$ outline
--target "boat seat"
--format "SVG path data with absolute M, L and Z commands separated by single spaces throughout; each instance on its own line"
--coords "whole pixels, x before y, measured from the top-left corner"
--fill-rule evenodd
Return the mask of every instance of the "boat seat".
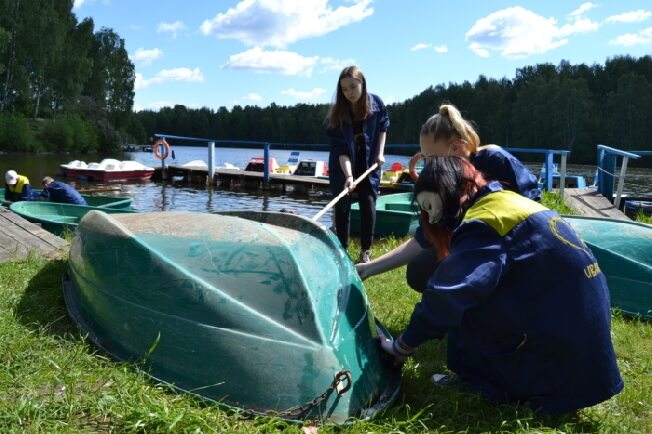
M 56 215 L 38 215 L 38 218 L 42 220 L 46 220 L 51 222 L 62 223 L 78 223 L 79 217 L 72 216 L 68 216 L 55 214 Z
M 388 203 L 384 206 L 386 210 L 397 211 L 416 212 L 418 207 L 414 204 L 410 203 L 411 204 L 399 203 Z

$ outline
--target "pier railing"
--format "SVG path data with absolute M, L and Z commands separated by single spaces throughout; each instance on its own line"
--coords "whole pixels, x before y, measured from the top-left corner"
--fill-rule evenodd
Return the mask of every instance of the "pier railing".
M 536 149 L 523 148 L 503 148 L 511 153 L 525 153 L 544 154 L 545 156 L 544 162 L 545 176 L 543 183 L 543 188 L 547 191 L 552 191 L 553 187 L 554 163 L 554 155 L 560 155 L 560 165 L 559 172 L 560 176 L 559 185 L 559 193 L 563 198 L 564 191 L 566 172 L 567 158 L 570 153 L 569 150 Z
M 608 199 L 613 201 L 614 207 L 619 208 L 622 195 L 627 167 L 629 158 L 637 159 L 645 155 L 652 155 L 652 151 L 624 151 L 600 144 L 596 146 L 598 151 L 597 157 L 596 186 L 599 193 Z M 620 170 L 620 174 L 616 176 L 617 160 L 620 156 L 622 159 Z M 618 182 L 615 197 L 614 194 L 614 186 L 616 177 L 618 177 Z

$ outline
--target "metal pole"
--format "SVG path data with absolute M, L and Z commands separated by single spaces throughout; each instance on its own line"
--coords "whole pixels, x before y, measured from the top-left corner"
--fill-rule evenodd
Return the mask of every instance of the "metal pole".
M 619 179 L 618 183 L 616 196 L 614 202 L 615 209 L 619 209 L 621 197 L 624 185 L 624 181 L 628 162 L 628 157 L 623 157 Z
M 212 185 L 213 183 L 215 171 L 215 142 L 211 140 L 208 144 L 208 170 L 206 182 L 207 184 Z
M 561 154 L 561 168 L 560 173 L 559 194 L 563 200 L 565 184 L 566 169 L 567 155 L 565 154 Z
M 264 176 L 263 180 L 265 185 L 269 184 L 270 173 L 269 160 L 269 156 L 270 144 L 265 142 L 264 147 Z

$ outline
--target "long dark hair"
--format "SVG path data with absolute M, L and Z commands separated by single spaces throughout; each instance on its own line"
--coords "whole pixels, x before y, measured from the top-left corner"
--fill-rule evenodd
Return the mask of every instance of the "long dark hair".
M 366 118 L 370 111 L 367 92 L 366 79 L 362 71 L 356 66 L 348 66 L 343 69 L 340 74 L 337 83 L 336 98 L 334 103 L 329 110 L 328 117 L 329 125 L 332 129 L 340 127 L 342 123 L 352 123 L 353 117 L 357 120 L 362 120 Z M 361 81 L 362 85 L 362 91 L 361 96 L 355 105 L 355 107 L 351 107 L 351 103 L 347 100 L 342 91 L 340 80 L 347 77 Z
M 477 181 L 478 173 L 470 162 L 462 157 L 452 156 L 445 157 L 433 157 L 426 165 L 416 181 L 413 194 L 415 202 L 420 192 L 432 192 L 438 195 L 442 201 L 442 218 L 434 224 L 428 222 L 428 215 L 425 211 L 421 210 L 421 221 L 425 236 L 436 248 L 440 259 L 448 255 L 450 248 L 450 242 L 453 230 L 460 224 L 466 209 L 465 204 L 469 200 L 463 201 L 464 197 L 470 198 L 477 187 Z

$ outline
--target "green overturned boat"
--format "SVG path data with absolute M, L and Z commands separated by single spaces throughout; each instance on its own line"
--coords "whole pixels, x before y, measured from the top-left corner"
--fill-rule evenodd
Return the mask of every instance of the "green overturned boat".
M 410 192 L 378 196 L 376 203 L 376 221 L 374 234 L 376 237 L 397 236 L 405 236 L 415 232 L 419 224 L 418 206 L 412 200 L 413 194 Z M 350 231 L 352 235 L 359 235 L 361 215 L 359 205 L 356 201 L 351 207 L 351 218 Z
M 131 210 L 133 199 L 132 197 L 102 195 L 86 195 L 82 194 L 82 197 L 87 201 L 87 206 L 105 208 Z M 4 188 L 0 188 L 0 200 L 4 199 Z M 32 194 L 35 196 L 41 193 L 42 190 L 38 190 L 34 189 Z M 45 200 L 46 204 L 51 202 L 49 200 Z
M 329 230 L 303 217 L 284 213 L 242 211 L 218 214 L 183 212 L 160 212 L 133 214 L 110 214 L 93 210 L 82 219 L 71 244 L 68 271 L 64 279 L 64 294 L 68 312 L 90 339 L 116 359 L 142 361 L 149 376 L 182 390 L 252 415 L 274 416 L 289 420 L 318 419 L 342 424 L 352 417 L 367 417 L 393 403 L 400 384 L 400 369 L 388 366 L 378 342 L 378 333 L 387 334 L 372 315 L 362 284 L 349 257 Z
M 625 314 L 632 316 L 638 316 L 648 319 L 652 319 L 652 225 L 622 220 L 569 216 L 562 216 L 575 230 L 583 241 L 591 250 L 597 259 L 599 267 L 606 277 L 610 293 L 612 307 L 619 309 Z
M 29 221 L 41 225 L 42 228 L 56 235 L 61 235 L 67 231 L 74 231 L 82 217 L 91 210 L 100 210 L 110 213 L 137 213 L 133 211 L 117 208 L 119 209 L 77 205 L 56 203 L 45 201 L 21 201 L 10 204 L 10 209 L 17 214 Z

